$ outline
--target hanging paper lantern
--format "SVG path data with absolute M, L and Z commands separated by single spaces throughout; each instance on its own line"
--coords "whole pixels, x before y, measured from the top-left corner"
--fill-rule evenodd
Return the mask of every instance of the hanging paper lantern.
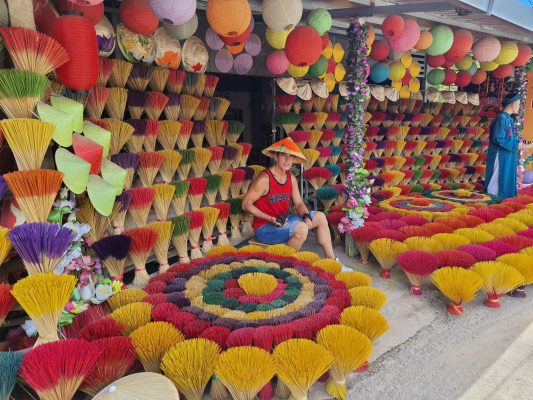
M 382 61 L 385 60 L 388 55 L 390 51 L 390 48 L 388 43 L 384 40 L 376 40 L 373 45 L 369 56 L 378 61 Z
M 303 10 L 303 5 L 301 0 L 264 0 L 262 6 L 262 14 L 265 24 L 274 31 L 284 31 L 291 30 L 296 27 L 302 18 Z
M 501 44 L 501 49 L 498 55 L 493 61 L 498 64 L 501 65 L 509 64 L 515 60 L 518 55 L 519 51 L 518 46 L 516 42 L 510 41 L 502 41 Z
M 446 53 L 451 47 L 453 43 L 454 37 L 453 31 L 447 26 L 439 25 L 431 29 L 433 40 L 431 46 L 426 49 L 426 53 L 430 55 L 440 55 Z
M 485 71 L 487 72 L 494 71 L 500 65 L 492 61 L 487 61 L 489 62 L 480 62 L 480 68 Z
M 410 67 L 409 68 L 409 72 L 411 76 L 416 77 L 420 74 L 421 70 L 421 67 L 419 63 L 415 60 L 413 60 Z
M 265 31 L 265 37 L 267 42 L 270 46 L 275 49 L 281 50 L 285 48 L 286 41 L 289 34 L 292 30 L 282 31 L 275 31 L 267 27 Z
M 445 73 L 443 69 L 431 69 L 427 75 L 427 79 L 428 83 L 435 86 L 440 84 L 444 81 L 445 77 Z
M 445 72 L 445 76 L 443 81 L 442 84 L 445 85 L 451 85 L 456 82 L 455 81 L 457 77 L 457 73 L 454 71 L 450 69 L 447 69 L 443 72 Z
M 196 13 L 190 20 L 185 23 L 181 25 L 172 25 L 163 23 L 163 26 L 169 35 L 178 40 L 185 40 L 191 37 L 196 31 L 198 27 L 198 18 Z
M 99 52 L 99 55 L 105 57 L 109 57 L 113 52 L 116 46 L 116 37 L 114 29 L 110 21 L 105 16 L 94 26 L 96 33 Z
M 252 56 L 246 53 L 243 53 L 236 57 L 234 61 L 234 66 L 233 66 L 236 73 L 240 75 L 246 74 L 252 69 L 253 65 L 253 60 Z
M 236 55 L 237 55 L 243 52 L 244 50 L 245 43 L 239 43 L 241 44 L 233 45 L 225 45 L 226 48 L 231 54 Z
M 445 61 L 443 65 L 441 65 L 445 68 L 449 68 L 453 66 L 455 64 L 454 61 L 452 61 L 445 59 Z
M 175 0 L 171 1 L 165 0 L 149 0 L 148 3 L 155 16 L 164 23 L 172 25 L 181 25 L 192 19 L 196 12 L 196 0 Z
M 340 63 L 344 57 L 345 52 L 344 49 L 340 43 L 336 43 L 333 48 L 333 58 L 336 63 Z
M 409 87 L 410 92 L 415 93 L 419 92 L 421 84 L 420 85 L 420 80 L 416 78 L 411 78 L 408 85 Z
M 224 47 L 224 43 L 220 38 L 218 34 L 211 28 L 208 28 L 206 32 L 205 41 L 208 47 L 213 50 L 217 50 L 217 51 L 223 48 Z
M 152 11 L 148 4 L 148 0 L 123 0 L 120 6 L 119 13 L 121 21 L 128 30 L 146 36 L 153 34 L 158 29 L 159 21 Z
M 248 39 L 251 33 L 251 31 L 249 28 L 239 35 L 235 36 L 227 37 L 220 35 L 219 35 L 221 40 L 227 45 L 232 46 L 237 46 L 245 43 Z
M 321 36 L 322 44 L 322 50 L 323 50 L 327 47 L 330 42 L 329 34 L 326 32 Z
M 387 80 L 389 76 L 390 72 L 390 69 L 387 63 L 375 63 L 371 68 L 370 75 L 370 79 L 374 82 L 378 84 L 383 82 Z
M 68 54 L 75 55 L 70 57 L 69 61 L 56 69 L 57 80 L 70 89 L 77 90 L 87 90 L 96 84 L 98 77 L 99 64 L 98 61 L 98 46 L 96 36 L 96 32 L 93 26 L 86 18 L 75 15 L 63 15 L 56 19 L 53 28 L 52 37 L 56 40 L 64 47 Z
M 471 66 L 467 69 L 467 73 L 472 76 L 477 72 L 478 68 L 476 63 L 474 61 Z
M 312 78 L 316 78 L 319 77 L 327 72 L 328 68 L 328 61 L 325 57 L 321 55 L 316 63 L 315 63 L 311 66 L 310 67 L 308 73 Z
M 436 56 L 429 56 L 427 57 L 427 61 L 428 65 L 434 68 L 442 67 L 446 61 L 444 55 L 438 55 Z
M 309 66 L 315 63 L 321 55 L 322 49 L 322 45 L 320 36 L 315 29 L 308 26 L 303 26 L 295 29 L 288 35 L 285 48 L 285 52 L 290 63 L 299 67 Z
M 91 23 L 93 25 L 97 24 L 104 16 L 104 4 L 101 2 L 92 4 L 88 3 L 82 4 L 73 2 L 69 0 L 56 0 L 57 11 L 61 14 L 68 10 L 73 10 L 81 12 L 84 17 L 88 19 Z
M 389 39 L 398 38 L 402 33 L 404 29 L 405 23 L 403 18 L 399 15 L 393 15 L 386 17 L 382 24 L 382 29 L 383 35 Z
M 327 60 L 331 59 L 333 55 L 333 45 L 330 40 L 328 44 L 325 48 L 324 47 L 321 53 Z
M 206 13 L 208 21 L 213 30 L 220 35 L 227 37 L 231 37 L 239 35 L 248 29 L 252 15 L 250 5 L 247 0 L 208 0 L 207 2 Z
M 400 62 L 407 68 L 409 68 L 411 65 L 413 61 L 413 59 L 410 53 L 408 52 L 405 53 L 401 55 Z
M 245 45 L 245 49 L 247 53 L 254 57 L 259 55 L 260 54 L 262 49 L 262 45 L 261 38 L 257 35 L 255 34 L 251 34 L 249 38 L 246 42 Z
M 458 87 L 463 87 L 468 86 L 471 82 L 472 78 L 466 71 L 462 71 L 458 73 L 456 77 L 455 82 Z
M 472 47 L 473 41 L 473 37 L 470 31 L 463 29 L 458 29 L 453 32 L 454 38 L 453 43 L 450 49 L 444 54 L 447 59 L 455 63 L 461 59 L 469 52 Z
M 226 49 L 221 49 L 216 53 L 215 58 L 215 65 L 218 70 L 223 73 L 228 73 L 232 69 L 234 61 L 233 58 L 232 54 Z
M 518 54 L 514 61 L 511 64 L 516 67 L 520 67 L 526 65 L 526 63 L 530 60 L 532 53 L 532 51 L 529 45 L 521 44 L 519 45 L 518 46 Z
M 286 57 L 285 52 L 279 50 L 271 53 L 267 56 L 266 63 L 267 68 L 269 72 L 273 75 L 279 75 L 284 73 L 288 70 L 289 62 Z
M 301 66 L 303 67 L 296 66 L 292 64 L 289 64 L 288 70 L 287 70 L 290 76 L 294 78 L 300 78 L 306 75 L 309 69 L 309 66 Z
M 420 33 L 420 37 L 418 41 L 415 45 L 414 48 L 421 51 L 425 50 L 430 47 L 433 41 L 433 37 L 431 32 L 429 31 L 423 31 Z
M 456 67 L 460 70 L 464 71 L 469 69 L 472 65 L 473 64 L 473 60 L 471 56 L 469 55 L 467 55 L 455 63 Z
M 406 71 L 405 67 L 400 63 L 402 62 L 395 62 L 391 64 L 389 68 L 390 68 L 389 79 L 392 80 L 401 80 L 404 76 L 406 72 Z
M 404 76 L 401 80 L 401 81 L 403 85 L 408 85 L 412 77 L 409 73 L 410 72 L 406 72 Z
M 472 76 L 471 82 L 474 84 L 478 85 L 484 82 L 487 78 L 487 74 L 484 70 L 480 69 L 478 69 Z
M 499 40 L 494 37 L 485 37 L 481 39 L 474 45 L 472 50 L 474 58 L 480 62 L 484 62 L 493 61 L 497 57 L 500 52 L 501 48 L 501 44 Z
M 307 20 L 307 24 L 313 28 L 321 35 L 330 30 L 332 25 L 332 18 L 329 12 L 325 9 L 313 9 L 308 15 Z
M 409 19 L 405 20 L 403 32 L 397 37 L 389 39 L 390 46 L 397 52 L 402 52 L 407 51 L 413 48 L 417 43 L 420 38 L 420 29 L 418 24 L 416 21 Z
M 375 36 L 376 36 L 374 28 L 370 24 L 367 34 L 366 43 L 368 47 L 371 47 L 373 44 L 375 40 Z
M 513 66 L 509 64 L 504 64 L 506 65 L 501 65 L 492 72 L 492 73 L 495 78 L 502 79 L 509 77 L 513 72 Z

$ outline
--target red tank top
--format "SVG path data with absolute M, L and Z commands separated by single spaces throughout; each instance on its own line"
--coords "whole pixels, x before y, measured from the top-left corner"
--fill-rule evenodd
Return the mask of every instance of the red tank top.
M 287 171 L 287 181 L 283 184 L 279 183 L 269 169 L 265 170 L 269 178 L 269 190 L 267 194 L 259 198 L 254 204 L 261 211 L 269 216 L 276 217 L 283 212 L 283 213 L 288 214 L 292 190 L 292 181 L 290 172 Z M 261 218 L 254 217 L 253 226 L 254 231 L 265 225 L 269 222 Z

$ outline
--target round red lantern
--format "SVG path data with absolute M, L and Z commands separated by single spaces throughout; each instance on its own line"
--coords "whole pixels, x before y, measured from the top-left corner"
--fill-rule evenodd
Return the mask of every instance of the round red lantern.
M 492 73 L 495 78 L 502 79 L 506 78 L 512 74 L 513 70 L 513 66 L 509 64 L 505 64 L 507 65 L 501 65 L 492 72 Z
M 70 56 L 70 60 L 67 63 L 56 69 L 56 74 L 59 81 L 68 88 L 75 90 L 88 90 L 96 84 L 98 77 L 98 47 L 95 29 L 87 19 L 83 17 L 75 15 L 63 15 L 58 18 L 53 26 L 52 37 L 60 43 L 66 50 Z
M 135 33 L 147 36 L 151 35 L 158 29 L 159 21 L 150 8 L 147 0 L 123 0 L 120 6 L 119 12 L 121 21 L 125 26 L 126 28 Z
M 321 36 L 322 42 L 322 50 L 324 50 L 328 45 L 330 41 L 328 31 Z
M 401 79 L 403 85 L 409 85 L 409 83 L 412 78 L 412 76 L 407 72 L 402 79 L 402 81 Z
M 427 61 L 428 65 L 434 68 L 438 68 L 443 66 L 446 60 L 444 56 L 445 55 L 438 55 L 436 56 L 429 56 L 427 57 Z
M 390 51 L 390 48 L 388 42 L 384 40 L 377 40 L 373 43 L 372 48 L 369 56 L 378 61 L 382 61 L 386 59 Z
M 327 68 L 327 72 L 329 73 L 333 73 L 335 72 L 336 64 L 332 57 L 331 59 L 328 60 Z
M 443 82 L 441 83 L 444 85 L 451 85 L 454 83 L 455 83 L 457 77 L 457 73 L 454 71 L 450 69 L 446 69 L 445 72 L 445 77 Z
M 208 21 L 212 29 L 220 35 L 228 37 L 240 35 L 243 32 L 249 27 L 252 16 L 251 8 L 248 0 L 207 0 L 206 13 Z
M 463 58 L 468 52 L 471 48 L 473 43 L 473 37 L 469 30 L 463 29 L 459 29 L 454 31 L 454 40 L 451 48 L 444 54 L 447 60 L 453 61 L 455 63 Z
M 286 72 L 289 66 L 289 63 L 283 50 L 279 50 L 273 52 L 269 54 L 266 60 L 266 64 L 267 68 L 272 75 L 278 75 L 282 74 Z
M 462 71 L 457 74 L 457 76 L 455 82 L 457 86 L 462 87 L 468 86 L 471 82 L 472 78 L 466 71 Z
M 251 32 L 251 28 L 252 26 L 250 24 L 249 28 L 239 35 L 238 36 L 228 37 L 220 35 L 219 36 L 222 41 L 227 45 L 232 46 L 238 46 L 245 43 L 248 39 L 250 36 Z
M 393 15 L 386 17 L 382 24 L 382 31 L 385 36 L 390 39 L 399 37 L 402 33 L 404 29 L 405 23 L 403 18 L 399 15 Z
M 484 82 L 487 78 L 487 74 L 484 70 L 480 69 L 478 69 L 474 74 L 472 77 L 471 82 L 474 84 L 478 85 Z
M 449 68 L 455 64 L 455 62 L 451 60 L 449 60 L 445 58 L 445 61 L 442 66 L 445 68 Z
M 94 25 L 100 21 L 104 15 L 104 6 L 103 2 L 98 3 L 93 5 L 89 4 L 84 5 L 68 0 L 56 0 L 56 7 L 60 14 L 64 14 L 65 11 L 69 10 L 73 10 L 78 11 Z
M 510 64 L 516 67 L 520 67 L 523 66 L 528 63 L 532 55 L 532 53 L 531 49 L 528 45 L 522 44 L 518 44 L 519 52 L 515 60 Z
M 305 66 L 309 66 L 315 63 L 320 57 L 322 49 L 322 40 L 316 30 L 308 26 L 303 26 L 295 29 L 288 35 L 285 48 L 285 51 L 287 58 L 292 65 L 301 67 Z

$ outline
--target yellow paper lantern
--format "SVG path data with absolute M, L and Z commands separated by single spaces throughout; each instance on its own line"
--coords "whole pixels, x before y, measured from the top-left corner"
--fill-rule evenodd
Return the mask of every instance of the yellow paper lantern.
M 333 46 L 330 40 L 328 44 L 324 49 L 321 54 L 327 59 L 329 60 L 333 55 Z
M 399 95 L 401 99 L 409 99 L 411 93 L 409 88 L 407 85 L 403 85 L 400 90 L 399 93 L 400 91 Z
M 415 78 L 411 78 L 409 82 L 409 86 L 408 87 L 410 91 L 410 92 L 415 93 L 420 91 L 420 83 L 419 79 Z
M 393 81 L 397 80 L 401 80 L 405 75 L 406 71 L 406 69 L 402 63 L 400 62 L 395 62 L 390 65 L 390 68 L 389 79 Z
M 332 54 L 333 58 L 336 63 L 340 63 L 342 60 L 344 56 L 345 52 L 341 44 L 340 43 L 336 43 L 333 48 L 333 50 Z
M 336 65 L 335 70 L 335 74 L 334 72 L 336 82 L 341 82 L 344 78 L 346 74 L 346 71 L 343 65 L 343 64 L 340 63 Z
M 467 70 L 471 67 L 473 63 L 473 59 L 472 56 L 468 55 L 467 55 L 455 64 L 458 69 L 463 71 Z
M 328 88 L 328 91 L 331 92 L 334 90 L 336 82 L 335 77 L 336 76 L 332 73 L 326 73 L 324 77 L 324 81 L 326 84 Z
M 499 65 L 493 61 L 489 61 L 487 62 L 480 62 L 480 68 L 486 72 L 493 71 L 500 66 Z
M 370 25 L 367 34 L 366 43 L 368 47 L 371 47 L 375 39 L 375 35 L 376 36 L 374 28 Z
M 413 59 L 411 66 L 409 68 L 409 72 L 412 77 L 416 77 L 420 74 L 421 70 L 421 66 L 420 65 L 417 61 Z
M 300 67 L 289 64 L 288 71 L 289 75 L 294 78 L 300 78 L 306 75 L 309 69 L 309 66 Z
M 238 36 L 248 29 L 252 16 L 251 8 L 248 0 L 208 0 L 206 8 L 206 13 L 208 21 L 212 29 L 217 33 L 223 36 L 230 37 Z
M 411 65 L 413 60 L 411 54 L 408 52 L 406 52 L 401 56 L 400 61 L 403 65 L 405 68 L 409 68 Z
M 292 30 L 282 31 L 275 31 L 267 27 L 265 32 L 265 36 L 268 44 L 273 48 L 279 50 L 284 49 L 287 38 L 289 34 Z
M 505 65 L 510 63 L 514 61 L 518 54 L 519 50 L 516 42 L 512 41 L 505 41 L 501 43 L 501 49 L 499 55 L 493 60 L 496 64 L 501 65 Z
M 400 91 L 401 87 L 402 89 L 403 84 L 401 80 L 395 80 L 391 81 L 391 87 L 399 91 Z

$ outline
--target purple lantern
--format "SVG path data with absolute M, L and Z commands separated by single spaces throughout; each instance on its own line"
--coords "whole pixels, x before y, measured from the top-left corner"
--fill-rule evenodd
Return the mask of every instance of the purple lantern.
M 253 66 L 253 59 L 251 55 L 246 53 L 242 53 L 235 58 L 234 63 L 234 69 L 237 74 L 242 75 L 246 74 L 250 71 Z
M 148 2 L 151 9 L 155 16 L 164 23 L 174 25 L 181 25 L 192 19 L 195 14 L 197 5 L 195 0 L 149 0 Z
M 247 53 L 254 57 L 259 55 L 261 51 L 262 47 L 261 38 L 257 35 L 252 33 L 248 39 L 245 44 L 245 49 Z
M 232 68 L 234 63 L 232 54 L 227 50 L 223 49 L 218 51 L 215 57 L 215 64 L 218 70 L 223 73 L 228 73 Z
M 205 41 L 208 47 L 213 50 L 220 50 L 224 47 L 224 43 L 220 38 L 218 34 L 211 28 L 208 28 L 206 32 L 205 39 Z

